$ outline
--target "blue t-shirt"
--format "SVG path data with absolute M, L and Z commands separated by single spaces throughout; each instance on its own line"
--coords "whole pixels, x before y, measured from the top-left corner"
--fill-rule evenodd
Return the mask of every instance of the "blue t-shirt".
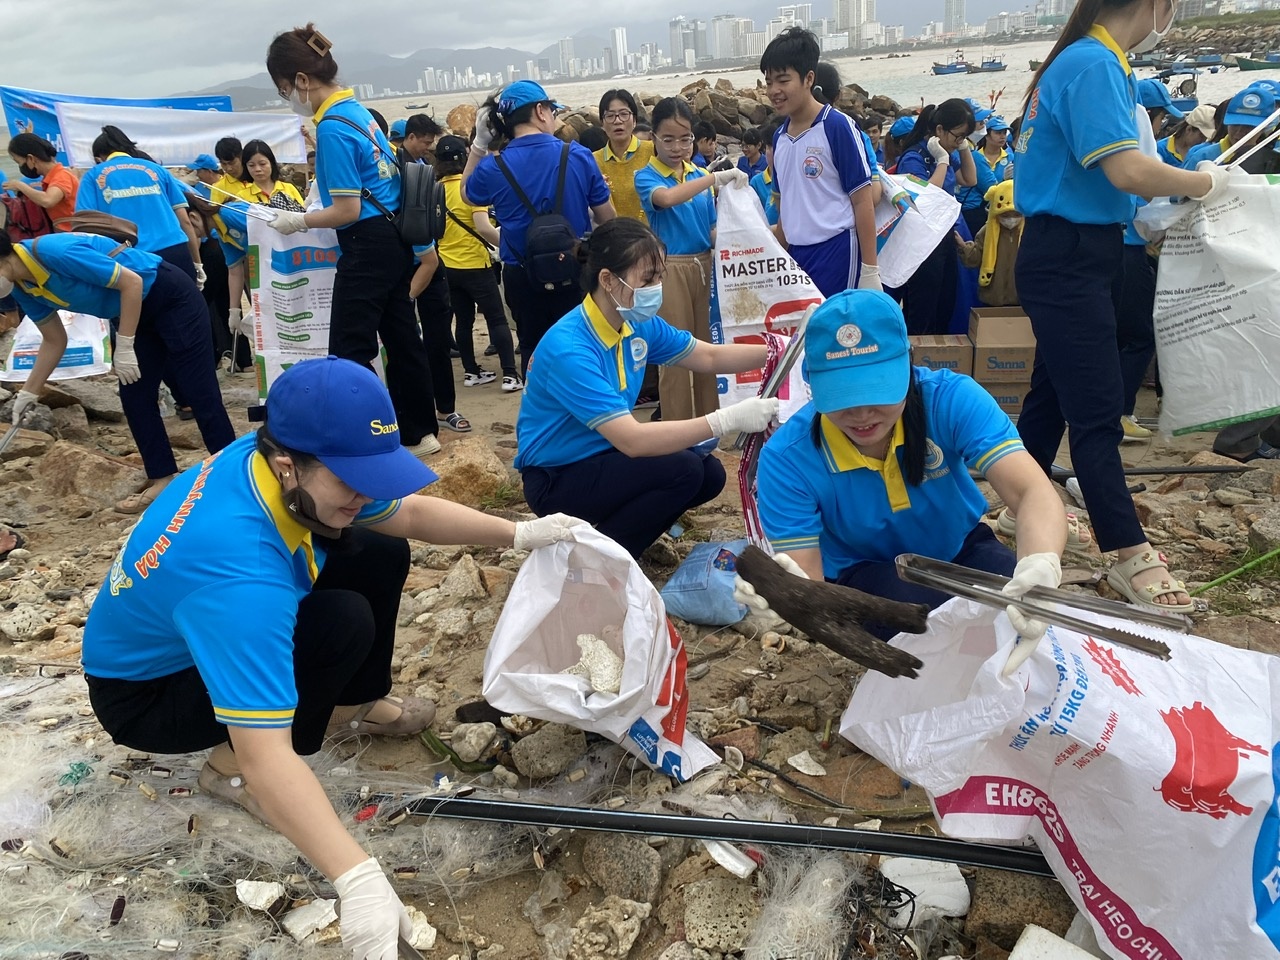
M 1160 140 L 1157 144 L 1157 152 L 1162 161 L 1172 166 L 1182 167 L 1186 158 L 1177 153 L 1175 135 Z
M 530 361 L 517 424 L 518 451 L 514 464 L 516 468 L 557 466 L 573 463 L 614 448 L 598 431 L 599 426 L 619 417 L 630 415 L 641 389 L 646 364 L 670 365 L 682 359 L 694 349 L 696 342 L 690 332 L 678 330 L 658 318 L 615 332 L 589 295 L 582 304 L 556 322 L 540 341 Z
M 1005 173 L 1010 164 L 1010 160 L 1006 152 L 1002 151 L 994 166 L 988 160 L 984 153 L 979 148 L 972 151 L 977 181 L 974 187 L 957 187 L 956 197 L 961 201 L 963 209 L 974 209 L 982 207 L 985 203 L 985 197 L 988 190 L 1005 179 Z
M 825 578 L 834 579 L 854 564 L 866 561 L 891 562 L 898 554 L 910 552 L 951 562 L 988 507 L 968 471 L 972 468 L 983 475 L 1006 455 L 1024 449 L 1015 426 L 981 386 L 967 376 L 915 367 L 926 411 L 927 443 L 924 479 L 920 486 L 906 486 L 900 470 L 902 445 L 891 448 L 892 466 L 863 457 L 849 439 L 825 417 L 821 418 L 818 445 L 812 439 L 813 420 L 818 414 L 811 403 L 796 413 L 767 441 L 760 455 L 757 478 L 760 515 L 764 531 L 776 551 L 820 548 Z
M 120 313 L 120 295 L 115 286 L 124 267 L 138 274 L 142 280 L 144 297 L 149 293 L 161 261 L 156 255 L 100 235 L 59 232 L 16 244 L 13 249 L 34 276 L 35 282 L 18 281 L 14 286 L 14 297 L 29 318 L 38 325 L 61 309 L 107 319 L 118 317 Z
M 1220 157 L 1230 144 L 1229 140 L 1225 138 L 1223 140 L 1199 144 L 1189 150 L 1181 166 L 1188 170 L 1195 170 L 1198 163 L 1204 161 L 1213 161 Z
M 1105 225 L 1128 222 L 1135 212 L 1134 197 L 1112 186 L 1099 162 L 1115 153 L 1138 148 L 1136 82 L 1126 56 L 1106 30 L 1095 24 L 1087 36 L 1071 44 L 1046 68 L 1029 101 L 1015 147 L 1018 169 L 1014 194 L 1015 206 L 1025 217 L 1049 213 L 1079 224 Z M 1148 122 L 1144 109 L 1140 122 Z
M 255 451 L 256 437 L 251 433 L 176 477 L 144 513 L 115 560 L 91 610 L 84 632 L 82 659 L 85 671 L 90 676 L 140 681 L 165 676 L 196 666 L 209 692 L 216 719 L 227 726 L 289 727 L 297 704 L 293 665 L 293 635 L 299 602 L 310 592 L 325 561 L 325 547 L 291 517 L 268 463 Z M 371 502 L 354 521 L 366 525 L 384 520 L 399 510 L 400 500 Z
M 187 237 L 178 220 L 175 208 L 186 208 L 188 202 L 185 190 L 169 172 L 154 162 L 117 152 L 87 171 L 81 179 L 75 209 L 100 211 L 134 222 L 138 231 L 138 248 L 154 252 L 187 242 Z
M 658 207 L 653 204 L 653 193 L 659 189 L 679 186 L 681 181 L 676 178 L 676 172 L 656 157 L 634 174 L 634 184 L 651 229 L 663 242 L 669 255 L 683 255 L 698 254 L 708 251 L 712 245 L 712 233 L 717 221 L 715 200 L 711 189 L 703 190 L 684 202 L 669 207 Z M 707 177 L 706 171 L 686 161 L 683 173 L 685 179 Z
M 360 196 L 365 188 L 388 210 L 397 211 L 400 205 L 400 174 L 394 150 L 367 109 L 356 100 L 352 91 L 348 89 L 336 92 L 323 103 L 315 115 L 316 131 L 316 180 L 322 206 L 332 206 L 334 196 Z M 370 200 L 362 198 L 359 220 L 382 215 Z M 323 120 L 338 117 L 355 123 L 356 127 L 337 119 Z
M 737 161 L 736 168 L 747 174 L 749 178 L 761 173 L 769 166 L 767 160 L 762 150 L 754 164 L 749 161 L 745 154 L 741 155 Z
M 500 257 L 504 263 L 518 265 L 523 261 L 525 234 L 533 216 L 512 187 L 492 156 L 486 156 L 476 167 L 465 186 L 465 200 L 475 207 L 489 206 L 501 226 Z M 508 143 L 501 154 L 512 175 L 538 212 L 550 212 L 554 205 L 563 142 L 549 134 L 538 133 L 521 136 Z M 579 143 L 570 144 L 561 214 L 569 221 L 578 236 L 583 236 L 591 230 L 590 209 L 610 201 L 609 187 L 592 153 Z
M 764 209 L 768 223 L 772 226 L 777 224 L 779 216 L 777 203 L 778 195 L 775 189 L 771 171 L 767 167 L 765 171 L 752 177 L 750 185 L 759 198 Z
M 912 175 L 922 180 L 929 181 L 936 169 L 938 163 L 929 152 L 925 141 L 921 141 L 909 148 L 901 155 L 897 167 L 897 174 Z M 942 189 L 949 194 L 954 194 L 956 187 L 956 176 L 961 166 L 959 150 L 951 153 Z
M 216 208 L 212 219 L 215 227 L 213 234 L 220 244 L 228 267 L 234 266 L 244 259 L 248 247 L 247 213 L 249 206 L 248 202 L 239 200 L 230 200 Z

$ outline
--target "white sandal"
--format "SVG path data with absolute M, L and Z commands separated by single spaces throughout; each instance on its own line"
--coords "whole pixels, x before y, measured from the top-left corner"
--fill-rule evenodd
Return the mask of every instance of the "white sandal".
M 1078 552 L 1086 552 L 1094 545 L 1088 526 L 1082 523 L 1074 512 L 1066 512 L 1067 530 L 1066 549 Z M 1005 507 L 998 515 L 995 522 L 995 530 L 999 535 L 1011 538 L 1016 538 L 1016 519 Z
M 1166 558 L 1152 547 L 1141 553 L 1114 565 L 1108 570 L 1106 578 L 1109 585 L 1133 603 L 1166 613 L 1187 614 L 1195 610 L 1194 601 L 1181 604 L 1157 603 L 1157 598 L 1187 591 L 1185 584 L 1168 574 Z M 1164 568 L 1167 577 L 1159 583 L 1136 587 L 1132 586 L 1132 577 L 1142 572 L 1154 568 Z

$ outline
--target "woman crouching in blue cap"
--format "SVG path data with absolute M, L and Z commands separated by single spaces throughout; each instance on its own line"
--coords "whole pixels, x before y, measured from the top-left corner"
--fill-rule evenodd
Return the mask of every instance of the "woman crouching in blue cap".
M 1035 585 L 1058 587 L 1066 529 L 1064 509 L 1048 478 L 1024 450 L 1015 427 L 987 392 L 968 376 L 912 366 L 905 322 L 900 308 L 884 293 L 852 289 L 828 300 L 811 315 L 804 350 L 813 401 L 796 413 L 768 440 L 761 453 L 757 477 L 760 518 L 780 565 L 796 575 L 835 582 L 890 599 L 938 606 L 950 598 L 941 592 L 898 580 L 893 563 L 898 554 L 914 553 L 1014 578 L 1005 592 L 1018 596 Z M 977 470 L 1016 515 L 1018 555 L 1000 543 L 982 519 L 988 505 L 968 470 Z M 1010 618 L 1024 638 L 1037 641 L 1046 627 L 1011 610 Z M 886 640 L 896 631 L 874 623 L 866 629 Z
M 145 513 L 117 557 L 86 624 L 82 658 L 93 710 L 115 742 L 152 754 L 173 754 L 213 748 L 198 777 L 201 791 L 238 804 L 291 839 L 311 863 L 331 880 L 341 900 L 342 940 L 357 958 L 395 956 L 397 935 L 410 933 L 411 924 L 377 861 L 369 857 L 345 829 L 303 756 L 315 753 L 331 733 L 412 736 L 431 724 L 436 709 L 429 700 L 389 697 L 398 605 L 409 567 L 408 539 L 531 549 L 563 539 L 578 521 L 560 514 L 518 524 L 417 492 L 437 478 L 401 442 L 390 395 L 371 371 L 351 361 L 330 357 L 303 361 L 283 373 L 268 393 L 266 426 L 176 477 Z

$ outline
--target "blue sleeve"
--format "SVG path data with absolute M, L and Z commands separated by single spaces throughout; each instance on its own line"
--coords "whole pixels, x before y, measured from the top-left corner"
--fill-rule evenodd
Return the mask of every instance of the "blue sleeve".
M 929 172 L 921 150 L 911 149 L 901 155 L 897 167 L 897 173 L 904 175 L 913 175 L 920 179 L 929 180 Z
M 970 468 L 985 476 L 992 466 L 1011 453 L 1025 450 L 1016 428 L 1008 416 L 1001 410 L 993 397 L 975 381 L 965 376 L 949 375 L 940 378 L 935 389 L 932 415 L 929 422 L 938 424 L 939 433 L 946 438 L 946 446 L 958 453 Z
M 226 266 L 231 267 L 235 266 L 243 260 L 246 255 L 246 251 L 240 248 L 223 237 L 218 233 L 217 238 L 224 256 Z
M 52 306 L 41 300 L 29 296 L 16 284 L 13 289 L 12 294 L 25 315 L 38 325 L 48 320 L 56 311 Z
M 867 150 L 852 123 L 844 114 L 831 110 L 823 124 L 832 153 L 832 158 L 838 171 L 842 190 L 849 195 L 870 183 L 872 172 Z
M 466 182 L 465 197 L 469 203 L 476 206 L 490 206 L 494 201 L 494 189 L 495 177 L 501 176 L 494 159 L 490 156 L 486 156 L 479 162 Z
M 369 525 L 385 521 L 395 514 L 400 508 L 403 502 L 402 498 L 392 500 L 375 500 L 364 506 L 353 522 L 356 525 Z
M 1082 167 L 1091 168 L 1108 155 L 1125 150 L 1138 148 L 1137 130 L 1134 117 L 1135 101 L 1127 78 L 1112 56 L 1108 55 L 1089 64 L 1066 85 L 1060 99 L 1054 106 L 1054 118 L 1059 123 L 1072 154 Z
M 291 586 L 264 578 L 220 581 L 188 595 L 174 608 L 173 621 L 187 644 L 201 678 L 209 692 L 216 720 L 227 726 L 258 728 L 291 727 L 297 702 L 293 662 L 293 638 L 298 602 Z M 253 630 L 245 631 L 243 611 L 254 610 Z
M 571 147 L 571 159 L 578 164 L 582 170 L 587 182 L 587 192 L 588 206 L 593 207 L 599 206 L 612 200 L 608 184 L 599 166 L 596 162 L 593 154 L 580 144 L 574 142 Z
M 760 454 L 757 473 L 757 499 L 761 523 L 765 533 L 776 552 L 818 548 L 822 527 L 821 504 L 804 477 L 805 471 L 796 468 L 789 447 L 776 439 L 783 434 L 776 434 L 765 445 Z
M 875 176 L 879 171 L 876 153 L 873 145 L 869 136 L 866 132 L 859 129 L 865 152 L 872 176 Z
M 670 365 L 679 361 L 692 352 L 696 344 L 692 333 L 674 327 L 660 318 L 656 318 L 644 325 L 643 335 L 648 343 L 648 362 L 657 365 Z
M 436 243 L 433 241 L 424 245 L 414 245 L 412 249 L 415 259 L 419 259 L 436 248 Z
M 103 287 L 112 287 L 118 279 L 121 267 L 118 262 L 97 249 L 80 234 L 72 242 L 65 241 L 52 248 L 40 247 L 39 260 L 53 273 L 72 278 L 94 286 Z
M 357 165 L 359 145 L 344 133 L 342 120 L 337 120 L 326 127 L 323 122 L 317 123 L 317 157 L 323 157 L 323 163 L 317 165 L 317 175 L 331 196 L 345 196 L 360 195 L 364 180 Z M 362 134 L 350 131 L 358 137 Z
M 985 156 L 978 150 L 973 150 L 973 156 L 977 177 L 976 189 L 980 198 L 984 198 L 988 189 L 999 182 L 997 175 L 988 162 Z
M 664 178 L 650 166 L 645 166 L 634 174 L 634 185 L 645 212 L 652 222 L 655 212 L 651 197 L 655 191 L 667 185 Z
M 601 362 L 613 362 L 614 354 L 602 355 L 594 352 L 573 356 L 556 353 L 537 357 L 539 377 L 547 377 L 549 395 L 556 397 L 567 414 L 577 420 L 589 430 L 597 430 L 601 425 L 631 412 L 629 404 L 601 369 Z

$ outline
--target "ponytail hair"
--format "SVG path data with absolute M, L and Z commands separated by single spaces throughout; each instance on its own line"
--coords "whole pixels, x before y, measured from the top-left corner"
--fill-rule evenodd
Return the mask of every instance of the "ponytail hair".
M 154 162 L 150 155 L 139 149 L 136 143 L 128 138 L 126 134 L 119 128 L 113 125 L 102 126 L 102 132 L 94 141 L 92 145 L 92 152 L 95 157 L 105 157 L 115 153 L 124 153 L 130 156 Z
M 22 157 L 33 155 L 42 161 L 51 161 L 56 159 L 57 151 L 49 141 L 33 133 L 26 132 L 15 135 L 9 142 L 8 152 L 15 156 Z
M 1024 115 L 1030 102 L 1031 96 L 1039 84 L 1045 71 L 1056 58 L 1069 46 L 1087 35 L 1091 27 L 1103 11 L 1122 9 L 1139 0 L 1079 0 L 1052 49 L 1032 78 L 1025 93 L 1022 109 Z
M 665 258 L 666 247 L 647 225 L 638 220 L 625 217 L 616 217 L 598 227 L 576 247 L 575 255 L 582 268 L 581 287 L 586 293 L 594 293 L 600 286 L 600 273 L 605 269 L 619 277 L 638 264 L 648 261 L 661 265 Z
M 962 125 L 967 126 L 969 134 L 976 128 L 976 122 L 972 108 L 963 99 L 953 98 L 936 105 L 927 105 L 921 111 L 912 130 L 905 139 L 902 146 L 904 151 L 917 144 L 926 141 L 935 135 L 937 126 L 950 130 Z
M 814 83 L 812 89 L 812 94 L 817 101 L 824 105 L 833 103 L 841 90 L 841 78 L 837 67 L 829 61 L 820 61 L 814 71 Z

